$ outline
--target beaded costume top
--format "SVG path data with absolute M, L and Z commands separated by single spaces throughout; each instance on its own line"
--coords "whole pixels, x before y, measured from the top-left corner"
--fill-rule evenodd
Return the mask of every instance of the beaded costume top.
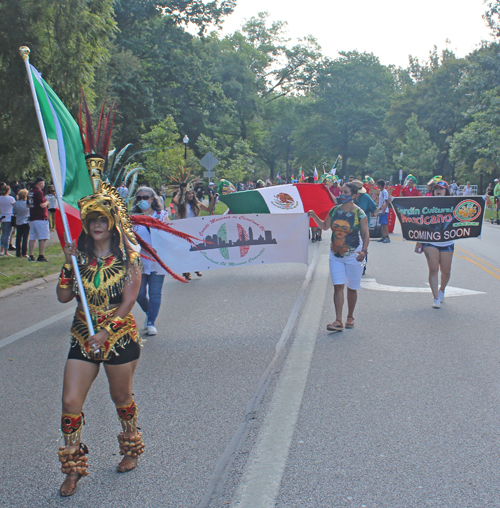
M 122 303 L 122 296 L 124 284 L 127 276 L 127 270 L 124 262 L 112 254 L 101 258 L 94 258 L 89 264 L 79 264 L 80 274 L 85 291 L 90 312 L 97 310 L 109 309 L 109 305 L 118 304 Z M 79 301 L 79 295 L 77 286 L 75 283 L 75 292 Z

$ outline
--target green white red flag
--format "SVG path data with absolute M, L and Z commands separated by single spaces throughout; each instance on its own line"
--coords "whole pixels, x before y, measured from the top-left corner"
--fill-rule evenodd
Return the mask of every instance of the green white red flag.
M 252 190 L 231 193 L 221 196 L 219 200 L 227 205 L 232 214 L 269 213 L 301 213 L 313 210 L 323 220 L 327 215 L 329 211 L 335 204 L 332 199 L 331 195 L 324 184 L 299 183 L 260 188 Z
M 43 128 L 47 137 L 49 148 L 54 170 L 53 177 L 56 181 L 61 192 L 67 216 L 72 238 L 76 239 L 80 233 L 81 227 L 80 216 L 78 208 L 78 200 L 83 197 L 94 193 L 86 165 L 82 142 L 78 125 L 63 103 L 34 67 L 30 65 L 36 96 L 43 120 Z M 57 221 L 57 229 L 62 244 L 63 233 L 62 222 L 59 217 Z

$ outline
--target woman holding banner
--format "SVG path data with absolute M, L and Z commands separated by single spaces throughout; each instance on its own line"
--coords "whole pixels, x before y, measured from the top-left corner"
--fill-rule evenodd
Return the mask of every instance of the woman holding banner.
M 323 230 L 332 229 L 330 257 L 330 269 L 332 281 L 334 288 L 334 303 L 336 314 L 335 322 L 327 325 L 327 330 L 339 332 L 343 330 L 342 314 L 344 301 L 344 286 L 347 285 L 347 297 L 348 311 L 345 328 L 354 328 L 354 311 L 357 300 L 357 291 L 361 287 L 360 283 L 363 269 L 362 265 L 366 258 L 369 241 L 369 235 L 368 220 L 364 211 L 354 203 L 358 193 L 358 186 L 354 183 L 347 183 L 342 186 L 342 191 L 338 198 L 339 204 L 331 209 L 324 221 L 319 218 L 313 210 L 309 211 L 308 215 L 313 218 L 317 225 Z
M 439 309 L 445 297 L 445 290 L 451 275 L 451 268 L 454 249 L 454 242 L 450 241 L 449 242 L 431 243 L 422 243 L 423 251 L 426 257 L 429 270 L 429 282 L 433 296 L 433 308 Z M 450 196 L 449 184 L 443 180 L 436 180 L 432 185 L 432 196 Z M 441 283 L 438 288 L 438 277 L 440 271 L 441 273 Z
M 149 336 L 156 335 L 158 332 L 155 326 L 155 322 L 160 310 L 162 295 L 162 290 L 165 276 L 167 272 L 154 260 L 143 258 L 142 281 L 137 301 L 146 315 L 144 326 Z M 149 187 L 144 186 L 137 189 L 134 201 L 135 205 L 131 212 L 133 214 L 140 214 L 151 217 L 166 223 L 169 219 L 168 211 L 164 210 L 161 201 L 153 189 Z M 146 242 L 151 246 L 151 233 L 150 228 L 142 225 L 136 225 L 133 230 Z

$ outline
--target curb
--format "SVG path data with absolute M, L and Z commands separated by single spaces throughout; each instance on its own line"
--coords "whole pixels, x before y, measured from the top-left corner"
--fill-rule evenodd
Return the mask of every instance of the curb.
M 0 298 L 4 298 L 22 291 L 39 285 L 51 282 L 59 278 L 59 272 L 45 276 L 45 277 L 34 279 L 23 283 L 19 285 L 0 291 Z

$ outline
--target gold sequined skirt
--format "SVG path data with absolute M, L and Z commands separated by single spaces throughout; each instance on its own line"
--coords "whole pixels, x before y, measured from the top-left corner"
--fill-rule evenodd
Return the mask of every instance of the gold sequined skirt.
M 134 317 L 129 313 L 125 318 L 125 325 L 116 332 L 112 334 L 106 342 L 96 352 L 88 346 L 89 332 L 84 312 L 77 308 L 74 317 L 71 330 L 71 343 L 72 347 L 80 347 L 83 356 L 91 360 L 99 360 L 106 361 L 111 352 L 119 356 L 119 349 L 124 347 L 131 341 L 136 342 L 142 345 L 143 341 L 138 331 Z M 94 319 L 94 327 L 95 333 L 102 329 L 102 326 L 108 317 L 112 316 L 116 312 L 116 308 L 104 312 L 92 310 L 92 315 Z

